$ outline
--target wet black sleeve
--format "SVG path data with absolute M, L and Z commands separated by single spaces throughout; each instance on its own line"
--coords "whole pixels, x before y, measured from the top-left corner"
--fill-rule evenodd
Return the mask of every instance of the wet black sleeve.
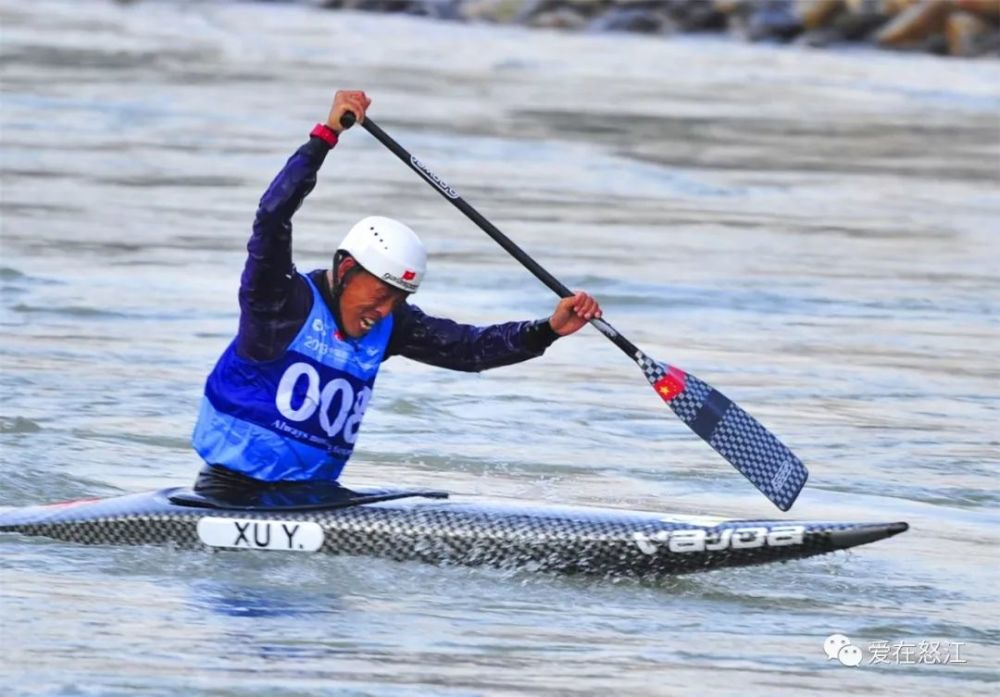
M 253 360 L 270 360 L 281 354 L 294 338 L 311 310 L 312 294 L 305 280 L 297 274 L 292 259 L 292 217 L 316 184 L 318 171 L 331 147 L 320 138 L 313 137 L 292 155 L 261 198 L 254 221 L 252 234 L 247 246 L 248 254 L 241 280 L 239 299 L 241 311 L 237 347 L 240 356 Z
M 558 337 L 546 319 L 505 323 L 486 326 L 460 324 L 451 320 L 429 316 L 415 306 L 403 303 L 394 312 L 394 328 L 384 359 L 398 355 L 428 364 L 459 371 L 475 372 L 516 363 L 540 356 Z

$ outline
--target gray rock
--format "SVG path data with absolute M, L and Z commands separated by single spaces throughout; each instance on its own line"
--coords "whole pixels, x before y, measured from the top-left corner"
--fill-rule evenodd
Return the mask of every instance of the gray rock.
M 406 7 L 402 12 L 406 14 L 429 17 L 437 19 L 452 21 L 462 19 L 459 9 L 460 4 L 460 0 L 409 0 Z
M 983 38 L 977 45 L 977 56 L 983 56 L 1000 57 L 1000 32 L 995 32 Z
M 726 14 L 717 8 L 716 3 L 712 0 L 687 0 L 683 2 L 669 2 L 665 4 L 670 17 L 682 31 L 691 32 L 723 30 L 728 26 L 728 18 Z
M 929 36 L 914 46 L 915 50 L 938 55 L 949 55 L 949 46 L 947 36 L 943 33 L 937 33 Z
M 590 21 L 586 28 L 590 31 L 600 32 L 607 31 L 617 31 L 647 33 L 659 33 L 674 26 L 662 12 L 644 7 L 616 7 Z
M 444 19 L 460 19 L 458 10 L 461 0 L 324 0 L 322 7 L 336 9 L 347 9 L 383 13 L 402 13 Z
M 566 6 L 552 10 L 547 10 L 530 18 L 527 23 L 531 26 L 541 28 L 569 30 L 578 30 L 585 27 L 588 20 L 579 12 Z
M 767 0 L 758 5 L 748 21 L 747 26 L 747 35 L 752 41 L 772 40 L 789 41 L 804 30 L 801 21 L 794 11 L 789 0 Z
M 462 18 L 469 20 L 475 20 L 502 23 L 509 23 L 514 21 L 526 4 L 526 0 L 465 0 L 459 4 L 458 10 Z
M 838 15 L 834 18 L 830 26 L 848 41 L 863 41 L 874 35 L 885 23 L 889 19 L 886 15 L 868 12 L 845 12 Z
M 975 14 L 958 11 L 950 14 L 947 19 L 946 30 L 949 46 L 949 53 L 954 56 L 971 57 L 983 54 L 982 46 L 988 45 L 990 36 L 995 33 L 990 23 Z
M 844 37 L 835 29 L 831 27 L 824 27 L 804 32 L 795 39 L 794 43 L 812 48 L 821 48 L 830 46 L 844 41 Z
M 521 24 L 530 24 L 532 18 L 541 14 L 554 10 L 563 5 L 562 0 L 525 0 L 514 17 L 514 22 Z
M 712 0 L 713 9 L 727 16 L 740 16 L 745 17 L 752 13 L 752 4 L 753 0 Z

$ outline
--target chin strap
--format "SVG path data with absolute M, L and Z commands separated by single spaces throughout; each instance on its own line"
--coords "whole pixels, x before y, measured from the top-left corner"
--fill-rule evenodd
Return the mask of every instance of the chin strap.
M 351 270 L 344 274 L 343 278 L 339 278 L 339 268 L 341 264 L 346 258 L 350 256 L 349 253 L 343 250 L 337 250 L 333 256 L 332 273 L 332 286 L 331 291 L 332 297 L 338 301 L 341 294 L 346 283 L 351 275 Z

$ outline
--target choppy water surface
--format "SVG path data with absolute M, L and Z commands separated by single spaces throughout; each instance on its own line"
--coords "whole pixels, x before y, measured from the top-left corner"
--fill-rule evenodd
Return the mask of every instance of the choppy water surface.
M 154 549 L 113 549 L 6 540 L 2 543 L 2 670 L 7 688 L 23 694 L 319 694 L 341 689 L 384 694 L 572 693 L 993 694 L 998 658 L 998 384 L 998 74 L 995 64 L 869 53 L 804 52 L 708 41 L 562 35 L 318 11 L 304 7 L 203 3 L 5 2 L 2 6 L 2 371 L 0 504 L 15 505 L 187 483 L 199 465 L 187 445 L 203 378 L 236 327 L 235 293 L 250 221 L 261 190 L 326 109 L 335 87 L 362 86 L 374 96 L 373 116 L 568 284 L 598 294 L 611 321 L 643 349 L 709 380 L 774 429 L 811 466 L 811 482 L 789 517 L 910 521 L 910 533 L 856 552 L 774 567 L 720 572 L 657 584 L 558 578 L 366 560 L 209 555 Z M 587 329 L 533 362 L 480 375 L 456 374 L 395 359 L 386 365 L 347 482 L 438 486 L 460 492 L 729 516 L 781 515 L 658 402 L 634 366 L 600 335 Z M 554 302 L 546 290 L 362 131 L 351 132 L 327 161 L 319 185 L 297 217 L 295 252 L 301 269 L 324 265 L 344 229 L 365 213 L 400 216 L 421 231 L 432 251 L 431 274 L 418 302 L 426 311 L 476 323 L 546 315 Z M 843 667 L 823 656 L 822 640 L 836 630 L 858 643 L 939 641 L 959 643 L 964 664 Z

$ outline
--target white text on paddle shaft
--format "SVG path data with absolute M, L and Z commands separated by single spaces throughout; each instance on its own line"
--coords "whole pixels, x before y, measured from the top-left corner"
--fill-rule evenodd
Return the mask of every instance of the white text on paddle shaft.
M 205 517 L 199 520 L 197 528 L 198 536 L 207 546 L 243 549 L 315 552 L 322 546 L 323 534 L 321 526 L 317 523 L 305 521 L 278 521 Z
M 458 199 L 459 195 L 456 190 L 435 174 L 421 162 L 416 158 L 411 155 L 410 160 L 412 166 L 432 184 L 450 199 Z
M 805 528 L 801 524 L 769 528 L 760 527 L 730 528 L 719 531 L 697 530 L 663 530 L 650 535 L 640 532 L 632 533 L 636 544 L 643 553 L 650 555 L 656 554 L 660 546 L 665 543 L 670 552 L 683 553 L 760 548 L 766 545 L 771 547 L 797 545 L 803 543 Z
M 293 422 L 304 422 L 319 410 L 319 424 L 330 439 L 340 434 L 348 444 L 353 444 L 357 439 L 359 427 L 372 394 L 371 387 L 363 387 L 356 396 L 352 385 L 344 378 L 335 378 L 321 388 L 321 380 L 317 370 L 307 363 L 297 362 L 288 367 L 280 380 L 275 397 L 275 405 L 280 415 Z M 306 379 L 306 392 L 300 406 L 293 408 L 292 403 L 294 389 L 302 377 Z M 336 414 L 331 418 L 331 407 L 339 396 Z

